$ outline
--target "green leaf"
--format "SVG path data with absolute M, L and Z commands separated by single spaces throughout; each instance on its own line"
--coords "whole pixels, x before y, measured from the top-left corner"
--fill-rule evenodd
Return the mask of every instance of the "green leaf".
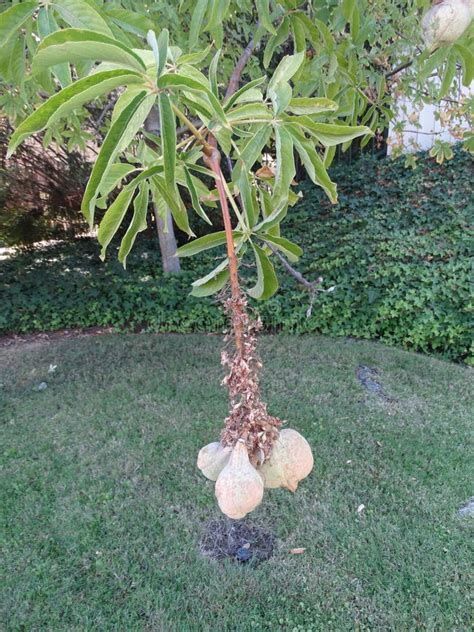
M 159 94 L 159 104 L 162 144 L 164 167 L 165 181 L 170 190 L 175 189 L 176 185 L 175 171 L 176 161 L 176 145 L 177 141 L 176 132 L 176 119 L 168 96 L 163 92 Z
M 371 129 L 365 126 L 353 126 L 321 123 L 315 122 L 307 116 L 301 116 L 294 121 L 306 129 L 322 143 L 326 147 L 343 143 L 366 134 L 374 135 Z
M 140 56 L 131 49 L 117 40 L 97 32 L 70 28 L 58 31 L 45 38 L 38 47 L 36 55 L 33 60 L 32 68 L 34 73 L 63 62 L 75 63 L 86 60 L 103 61 L 119 64 L 129 69 L 142 72 L 147 69 Z
M 267 216 L 264 220 L 254 227 L 254 232 L 263 232 L 267 233 L 270 229 L 280 224 L 287 214 L 288 208 L 288 204 L 283 201 L 269 214 Z
M 256 6 L 259 20 L 263 27 L 269 32 L 274 35 L 276 35 L 276 30 L 272 23 L 269 7 L 269 0 L 256 0 Z
M 226 112 L 232 107 L 234 103 L 238 102 L 240 99 L 247 91 L 252 90 L 257 86 L 262 84 L 266 80 L 265 76 L 260 78 L 256 79 L 247 83 L 243 87 L 238 90 L 225 102 L 224 107 L 224 111 Z
M 289 30 L 289 21 L 287 17 L 285 17 L 278 28 L 277 34 L 270 37 L 265 48 L 263 62 L 265 68 L 268 68 L 270 62 L 277 47 L 287 41 Z
M 198 194 L 191 175 L 188 169 L 185 165 L 184 167 L 184 171 L 186 186 L 189 190 L 194 211 L 203 219 L 209 224 L 212 225 L 211 221 L 205 212 L 200 202 Z
M 438 97 L 440 99 L 446 96 L 449 92 L 456 74 L 456 65 L 457 57 L 455 51 L 451 50 L 448 56 L 445 69 L 443 78 Z
M 283 57 L 272 76 L 267 89 L 270 90 L 279 84 L 284 82 L 288 82 L 299 69 L 304 60 L 305 53 L 302 51 L 293 55 L 287 55 Z
M 221 52 L 220 48 L 214 56 L 210 63 L 208 72 L 211 89 L 213 93 L 217 98 L 219 97 L 217 77 L 217 69 Z
M 55 94 L 20 124 L 12 136 L 9 145 L 8 155 L 11 155 L 16 148 L 25 138 L 50 126 L 79 107 L 101 95 L 108 93 L 119 86 L 143 82 L 143 76 L 138 73 L 119 69 L 110 71 L 99 72 L 79 80 Z
M 260 125 L 255 134 L 254 133 L 243 147 L 240 152 L 239 158 L 234 168 L 233 175 L 233 179 L 237 179 L 239 177 L 240 169 L 244 166 L 247 171 L 250 171 L 257 160 L 261 155 L 263 149 L 269 140 L 271 133 L 271 128 L 268 124 L 264 126 Z
M 137 35 L 141 37 L 145 37 L 148 31 L 153 28 L 153 21 L 147 17 L 136 12 L 116 6 L 112 6 L 108 3 L 104 3 L 103 8 L 106 15 L 112 18 L 114 23 L 118 25 L 123 30 Z
M 159 58 L 158 62 L 157 77 L 161 76 L 166 64 L 168 52 L 169 40 L 169 33 L 167 29 L 162 29 L 159 36 L 157 41 Z
M 135 166 L 127 163 L 118 162 L 111 165 L 106 177 L 103 180 L 100 187 L 99 192 L 101 196 L 106 196 L 128 175 L 138 169 Z
M 196 239 L 178 248 L 177 253 L 179 257 L 186 257 L 191 256 L 200 252 L 220 246 L 226 243 L 226 235 L 225 231 L 217 231 L 219 232 L 212 233 Z M 235 244 L 236 238 L 240 238 L 244 235 L 239 231 L 233 231 L 234 241 Z
M 288 83 L 280 83 L 267 90 L 267 93 L 270 98 L 272 102 L 274 114 L 277 115 L 285 111 L 290 102 L 292 98 L 292 89 Z
M 170 192 L 163 177 L 159 176 L 153 176 L 153 182 L 157 190 L 168 206 L 179 229 L 193 237 L 194 234 L 189 225 L 189 223 L 186 209 L 175 187 L 175 194 L 170 193 Z
M 11 36 L 31 17 L 38 6 L 38 2 L 34 1 L 27 1 L 15 5 L 0 13 L 0 46 L 4 46 Z
M 68 25 L 74 28 L 84 29 L 101 32 L 108 36 L 113 35 L 106 22 L 99 13 L 95 10 L 91 4 L 84 0 L 54 0 L 50 6 L 54 7 Z
M 229 271 L 227 268 L 228 264 L 228 260 L 226 259 L 210 273 L 204 277 L 196 281 L 192 284 L 193 288 L 190 295 L 197 297 L 205 297 L 214 294 L 222 289 L 228 280 L 229 276 Z
M 55 31 L 59 30 L 59 27 L 53 16 L 51 11 L 44 6 L 39 9 L 37 16 L 38 35 L 43 39 Z M 52 73 L 56 76 L 62 88 L 66 87 L 72 83 L 70 67 L 68 63 L 63 63 L 52 67 L 51 69 Z
M 302 249 L 296 244 L 292 242 L 287 239 L 266 234 L 256 233 L 257 237 L 270 244 L 279 250 L 282 251 L 289 261 L 296 262 L 303 253 Z
M 295 125 L 288 125 L 288 128 L 293 137 L 295 147 L 308 174 L 312 181 L 323 188 L 333 204 L 337 202 L 337 191 L 336 186 L 331 180 L 327 172 L 323 161 L 311 141 L 307 140 L 303 133 Z
M 172 88 L 193 92 L 202 92 L 206 94 L 209 99 L 210 104 L 217 119 L 221 121 L 228 128 L 228 123 L 223 109 L 219 101 L 208 87 L 203 83 L 180 73 L 168 73 L 161 76 L 158 80 L 158 87 L 161 89 Z
M 189 32 L 189 49 L 192 50 L 196 47 L 199 39 L 199 35 L 201 31 L 204 18 L 207 11 L 209 0 L 197 0 L 193 10 Z
M 107 247 L 120 226 L 126 213 L 132 198 L 135 192 L 135 187 L 125 187 L 120 193 L 106 212 L 100 223 L 98 231 L 98 240 L 102 247 L 100 257 L 103 261 L 105 259 Z
M 287 109 L 290 112 L 297 115 L 310 115 L 319 114 L 325 112 L 335 112 L 338 108 L 338 104 L 331 100 L 323 97 L 298 97 L 296 98 L 292 98 Z
M 245 103 L 247 104 L 240 105 L 227 112 L 227 119 L 230 121 L 238 121 L 244 119 L 253 119 L 272 120 L 273 118 L 272 112 L 269 110 L 267 106 L 262 103 Z
M 315 18 L 311 18 L 300 11 L 297 15 L 297 19 L 301 21 L 303 24 L 310 40 L 314 47 L 318 50 L 320 49 L 320 39 L 322 38 L 326 52 L 330 53 L 333 49 L 335 45 L 335 40 L 328 26 L 321 20 Z
M 463 86 L 469 87 L 474 78 L 474 53 L 466 46 L 462 45 L 458 43 L 454 43 L 454 48 L 459 54 L 461 61 L 463 69 Z
M 257 281 L 255 285 L 247 291 L 250 296 L 259 300 L 265 300 L 272 296 L 278 289 L 278 282 L 273 265 L 262 248 L 253 243 L 252 242 L 252 247 L 255 253 L 257 272 Z
M 248 172 L 242 168 L 239 178 L 236 183 L 239 189 L 244 209 L 245 215 L 249 228 L 252 228 L 258 220 L 259 210 L 255 193 L 255 188 L 251 185 Z
M 147 215 L 149 196 L 149 184 L 145 181 L 139 186 L 139 192 L 134 201 L 134 213 L 128 229 L 122 240 L 118 254 L 118 258 L 126 269 L 126 259 L 132 248 L 138 233 L 147 229 Z
M 95 201 L 103 183 L 116 157 L 129 143 L 130 132 L 132 131 L 129 126 L 133 124 L 134 116 L 139 108 L 147 97 L 146 91 L 141 91 L 123 111 L 116 121 L 110 128 L 104 140 L 92 170 L 91 175 L 87 184 L 81 206 L 81 210 L 91 226 L 93 225 L 94 211 Z
M 117 119 L 125 108 L 145 87 L 143 84 L 133 84 L 127 88 L 124 92 L 122 92 L 115 103 L 110 121 L 113 124 Z
M 276 170 L 275 183 L 273 195 L 274 204 L 277 206 L 281 203 L 279 202 L 288 200 L 288 194 L 296 171 L 295 166 L 293 148 L 293 138 L 287 128 L 280 125 L 275 125 L 276 162 Z

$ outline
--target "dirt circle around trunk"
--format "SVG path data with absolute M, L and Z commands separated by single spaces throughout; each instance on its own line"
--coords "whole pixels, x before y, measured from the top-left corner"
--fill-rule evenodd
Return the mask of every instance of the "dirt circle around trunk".
M 234 520 L 223 517 L 218 519 L 210 520 L 205 526 L 198 545 L 200 553 L 207 558 L 220 561 L 229 560 L 241 565 L 256 566 L 272 557 L 276 546 L 276 537 L 248 519 Z

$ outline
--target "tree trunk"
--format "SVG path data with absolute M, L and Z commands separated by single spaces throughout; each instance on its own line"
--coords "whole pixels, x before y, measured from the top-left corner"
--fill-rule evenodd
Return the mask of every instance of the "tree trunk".
M 153 208 L 162 259 L 162 263 L 163 271 L 168 273 L 179 273 L 181 270 L 179 258 L 176 254 L 177 250 L 177 246 L 172 216 L 170 210 L 167 209 L 165 221 L 161 218 L 155 203 L 153 203 Z M 160 124 L 158 110 L 154 106 L 145 121 L 145 130 L 156 135 L 160 135 Z

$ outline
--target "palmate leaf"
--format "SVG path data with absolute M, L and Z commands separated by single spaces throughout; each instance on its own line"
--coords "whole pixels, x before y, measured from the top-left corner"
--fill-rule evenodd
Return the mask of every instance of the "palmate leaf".
M 252 246 L 255 256 L 257 271 L 257 282 L 253 287 L 247 290 L 248 294 L 254 298 L 260 300 L 264 300 L 272 296 L 278 289 L 278 280 L 273 266 L 264 250 L 252 242 Z
M 3 47 L 10 38 L 34 13 L 38 6 L 38 1 L 26 1 L 8 8 L 7 10 L 0 12 L 0 46 Z
M 97 197 L 103 182 L 107 175 L 118 154 L 129 144 L 130 134 L 134 135 L 143 122 L 139 123 L 134 117 L 138 109 L 149 96 L 145 90 L 136 96 L 133 100 L 123 111 L 115 122 L 110 128 L 104 140 L 93 168 L 85 191 L 81 206 L 81 210 L 91 226 L 93 225 L 95 201 Z
M 109 62 L 118 64 L 124 68 L 142 72 L 146 70 L 146 66 L 139 55 L 126 45 L 111 37 L 93 31 L 71 28 L 58 31 L 45 38 L 38 47 L 37 52 L 33 60 L 32 69 L 35 74 L 47 68 L 65 62 L 75 63 L 88 60 Z
M 10 140 L 8 154 L 11 155 L 18 145 L 27 137 L 52 125 L 60 119 L 84 104 L 122 85 L 136 84 L 143 83 L 144 77 L 139 73 L 126 70 L 111 70 L 97 73 L 79 80 L 55 94 L 51 97 L 17 127 Z

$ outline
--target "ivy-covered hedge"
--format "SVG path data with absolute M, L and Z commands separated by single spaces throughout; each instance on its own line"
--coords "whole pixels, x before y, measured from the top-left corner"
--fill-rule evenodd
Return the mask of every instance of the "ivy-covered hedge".
M 290 212 L 285 235 L 304 246 L 304 255 L 297 267 L 310 280 L 323 276 L 323 287 L 335 286 L 334 292 L 317 294 L 309 316 L 310 297 L 306 291 L 280 269 L 282 286 L 278 294 L 265 303 L 254 304 L 268 329 L 298 333 L 317 332 L 331 335 L 378 339 L 387 343 L 426 352 L 436 351 L 452 359 L 472 362 L 469 302 L 471 228 L 474 213 L 472 193 L 472 156 L 457 150 L 454 159 L 441 165 L 422 155 L 417 170 L 407 170 L 401 161 L 364 159 L 349 165 L 337 165 L 331 173 L 339 188 L 339 205 L 333 207 L 318 188 L 302 184 L 303 201 Z M 24 254 L 0 263 L 3 290 L 0 311 L 0 333 L 25 332 L 101 325 L 136 330 L 185 332 L 194 331 L 220 331 L 226 325 L 222 311 L 215 299 L 197 299 L 189 296 L 190 282 L 215 266 L 215 250 L 183 261 L 183 275 L 166 277 L 161 271 L 157 241 L 142 238 L 129 259 L 126 272 L 117 262 L 112 248 L 105 265 L 98 258 L 98 247 L 94 240 L 80 240 L 71 244 L 57 245 L 33 254 Z M 244 268 L 244 275 L 252 272 Z

